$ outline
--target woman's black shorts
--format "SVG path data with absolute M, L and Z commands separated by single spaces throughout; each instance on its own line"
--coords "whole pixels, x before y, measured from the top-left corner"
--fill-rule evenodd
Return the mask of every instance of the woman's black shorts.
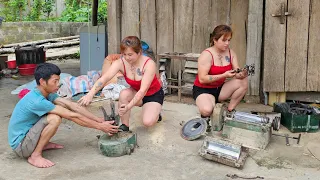
M 150 102 L 157 102 L 162 105 L 163 105 L 164 97 L 164 92 L 162 88 L 159 91 L 154 94 L 150 96 L 146 96 L 142 99 L 143 103 L 144 104 Z
M 204 93 L 213 95 L 215 97 L 215 101 L 218 102 L 219 102 L 218 98 L 220 94 L 222 86 L 215 88 L 205 88 L 199 87 L 194 85 L 193 88 L 193 98 L 195 101 L 200 94 L 204 94 Z

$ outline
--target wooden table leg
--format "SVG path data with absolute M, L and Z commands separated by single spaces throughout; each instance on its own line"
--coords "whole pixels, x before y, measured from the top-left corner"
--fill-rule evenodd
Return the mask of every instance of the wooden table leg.
M 182 73 L 181 68 L 178 72 L 178 99 L 180 103 L 181 101 L 181 88 L 182 90 L 181 83 L 181 71 Z
M 172 85 L 172 81 L 171 83 L 172 79 L 171 81 L 172 75 L 172 70 L 171 65 L 172 65 L 171 63 L 171 59 L 167 59 L 168 67 L 167 75 L 168 77 L 168 85 Z M 172 92 L 171 88 L 168 88 L 168 94 L 171 94 Z

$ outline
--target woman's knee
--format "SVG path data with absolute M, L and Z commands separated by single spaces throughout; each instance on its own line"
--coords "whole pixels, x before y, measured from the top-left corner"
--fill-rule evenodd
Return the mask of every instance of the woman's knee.
M 243 88 L 246 92 L 248 88 L 248 77 L 247 77 L 243 79 L 242 79 L 240 83 L 241 88 Z
M 206 116 L 210 116 L 212 114 L 213 108 L 212 106 L 201 106 L 203 107 L 198 107 L 201 115 Z
M 123 102 L 124 101 L 131 101 L 131 100 L 133 96 L 133 92 L 129 89 L 125 89 L 121 91 L 119 96 L 119 100 Z
M 152 126 L 156 123 L 158 119 L 157 118 L 153 118 L 149 117 L 148 118 L 144 118 L 143 121 L 143 125 L 147 127 L 151 127 Z
M 58 126 L 61 124 L 62 120 L 63 119 L 59 116 L 54 114 L 49 114 L 47 117 L 47 119 L 48 123 L 53 125 Z

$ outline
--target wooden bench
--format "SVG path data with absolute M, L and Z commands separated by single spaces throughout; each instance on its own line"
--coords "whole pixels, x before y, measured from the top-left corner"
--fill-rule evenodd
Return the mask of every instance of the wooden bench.
M 178 89 L 178 97 L 179 103 L 181 100 L 182 80 L 182 62 L 187 61 L 193 61 L 197 62 L 198 58 L 200 55 L 201 54 L 191 53 L 183 53 L 169 52 L 167 53 L 162 53 L 157 55 L 156 57 L 158 69 L 160 69 L 160 61 L 163 59 L 167 60 L 166 61 L 166 67 L 165 69 L 167 78 L 168 86 L 168 93 L 171 94 L 171 88 Z M 173 60 L 178 61 L 179 61 L 181 65 L 179 70 L 178 71 L 178 75 L 177 79 L 172 78 L 172 70 L 171 65 Z M 173 82 L 177 83 L 177 85 L 172 85 Z

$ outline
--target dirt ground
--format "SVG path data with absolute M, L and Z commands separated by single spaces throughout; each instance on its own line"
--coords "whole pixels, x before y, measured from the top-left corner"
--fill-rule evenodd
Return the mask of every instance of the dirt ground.
M 290 140 L 291 146 L 286 146 L 284 138 L 273 136 L 266 149 L 260 151 L 250 150 L 249 156 L 242 171 L 237 169 L 203 159 L 197 154 L 204 138 L 193 141 L 186 141 L 180 137 L 181 122 L 186 121 L 198 115 L 198 111 L 191 98 L 183 97 L 183 103 L 176 103 L 177 96 L 167 96 L 162 110 L 163 120 L 154 127 L 150 128 L 143 127 L 141 123 L 141 108 L 136 107 L 132 111 L 130 123 L 131 129 L 137 133 L 139 147 L 130 155 L 114 158 L 104 156 L 99 152 L 97 135 L 103 134 L 96 130 L 84 128 L 69 121 L 65 120 L 54 137 L 53 142 L 65 144 L 65 148 L 61 150 L 45 151 L 44 156 L 57 164 L 53 167 L 46 169 L 38 169 L 28 164 L 26 160 L 17 157 L 9 147 L 7 137 L 7 129 L 12 110 L 18 101 L 18 96 L 9 94 L 15 88 L 32 80 L 34 77 L 21 77 L 17 80 L 6 78 L 0 79 L 0 119 L 1 123 L 0 130 L 0 180 L 24 179 L 131 179 L 135 180 L 146 179 L 210 179 L 227 180 L 232 178 L 227 176 L 234 175 L 234 180 L 243 177 L 259 179 L 263 178 L 272 180 L 281 179 L 319 179 L 320 171 L 320 162 L 317 158 L 320 137 L 320 133 L 303 133 L 299 146 L 295 140 Z M 79 75 L 80 64 L 78 60 L 67 60 L 65 61 L 49 61 L 58 65 L 64 73 L 69 73 L 75 76 Z M 272 107 L 256 104 L 241 103 L 236 109 L 242 111 L 272 111 Z M 89 109 L 95 113 L 100 113 L 97 107 L 106 102 L 99 102 L 92 105 Z M 288 133 L 293 136 L 298 135 L 290 133 L 286 128 L 282 127 L 279 133 Z

